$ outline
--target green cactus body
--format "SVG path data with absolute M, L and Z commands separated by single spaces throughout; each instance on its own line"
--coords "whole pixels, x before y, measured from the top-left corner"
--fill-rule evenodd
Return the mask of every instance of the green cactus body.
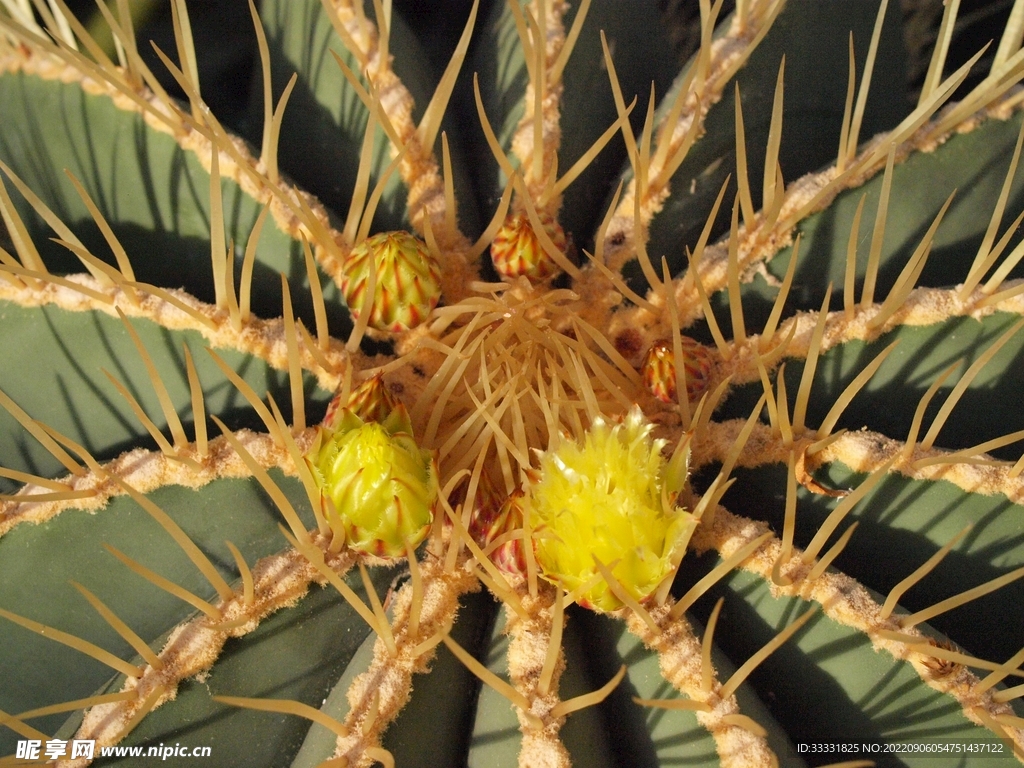
M 103 753 L 106 748 L 211 748 L 208 765 L 281 766 L 801 766 L 870 759 L 880 765 L 998 765 L 1024 760 L 1024 457 L 1024 284 L 1021 175 L 1024 0 L 957 17 L 961 5 L 847 0 L 628 1 L 504 0 L 106 3 L 76 19 L 63 1 L 0 1 L 0 522 L 0 764 L 151 765 L 153 758 Z M 840 742 L 903 749 L 898 754 L 820 752 Z M 199 764 L 177 752 L 162 764 Z M 239 67 L 217 69 L 235 51 Z

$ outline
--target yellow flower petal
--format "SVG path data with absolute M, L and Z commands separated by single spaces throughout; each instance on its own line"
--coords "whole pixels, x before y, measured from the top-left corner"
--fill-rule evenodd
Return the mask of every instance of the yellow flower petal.
M 569 591 L 591 580 L 597 573 L 594 557 L 610 567 L 614 576 L 630 594 L 641 601 L 651 595 L 672 569 L 671 555 L 691 515 L 684 510 L 663 504 L 664 498 L 674 499 L 685 477 L 674 480 L 663 497 L 662 489 L 666 481 L 666 462 L 660 453 L 666 441 L 651 439 L 652 424 L 646 423 L 638 408 L 632 409 L 623 423 L 614 426 L 597 419 L 582 445 L 568 441 L 541 456 L 539 478 L 529 486 L 526 502 L 535 534 L 535 553 L 544 577 Z M 603 580 L 582 595 L 581 603 L 606 612 L 622 606 Z

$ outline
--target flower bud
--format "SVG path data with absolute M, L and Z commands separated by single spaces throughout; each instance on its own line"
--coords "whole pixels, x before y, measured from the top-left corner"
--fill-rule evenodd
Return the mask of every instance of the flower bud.
M 476 509 L 472 518 L 469 532 L 478 545 L 486 551 L 500 536 L 523 529 L 522 490 L 516 490 L 499 505 L 493 505 Z M 490 552 L 490 560 L 503 572 L 513 575 L 525 576 L 527 572 L 525 556 L 523 552 L 524 540 L 520 538 L 514 538 L 500 544 Z
M 644 384 L 652 394 L 660 400 L 667 403 L 677 402 L 675 357 L 672 340 L 659 340 L 653 344 L 645 356 L 641 369 Z M 696 402 L 706 390 L 710 379 L 711 359 L 707 349 L 702 345 L 686 336 L 681 336 L 681 345 L 684 364 L 687 397 L 690 402 Z
M 371 268 L 375 269 L 375 287 L 370 309 L 369 326 L 382 331 L 399 332 L 409 330 L 424 321 L 440 300 L 440 267 L 424 243 L 407 232 L 397 231 L 377 234 L 366 239 L 352 250 L 342 264 L 341 289 L 353 318 L 358 319 L 362 311 Z
M 535 283 L 558 273 L 562 270 L 544 249 L 532 227 L 529 217 L 524 211 L 507 217 L 492 242 L 490 249 L 492 261 L 499 276 L 505 279 L 513 280 L 524 275 Z M 558 249 L 565 253 L 567 242 L 564 232 L 556 220 L 546 213 L 538 212 L 538 216 L 547 234 Z
M 406 555 L 406 541 L 416 547 L 429 531 L 438 494 L 436 465 L 430 452 L 419 448 L 412 437 L 412 427 L 405 407 L 400 404 L 382 422 L 364 421 L 350 409 L 342 409 L 336 430 L 322 429 L 318 442 L 307 457 L 307 462 L 321 491 L 321 501 L 325 518 L 335 533 L 343 532 L 348 545 L 358 551 L 383 557 L 397 557 Z
M 351 411 L 365 421 L 383 422 L 397 407 L 398 402 L 391 394 L 384 383 L 382 375 L 378 373 L 350 392 L 342 403 L 343 397 L 340 389 L 330 401 L 321 426 L 330 431 L 337 430 L 341 422 L 344 409 Z

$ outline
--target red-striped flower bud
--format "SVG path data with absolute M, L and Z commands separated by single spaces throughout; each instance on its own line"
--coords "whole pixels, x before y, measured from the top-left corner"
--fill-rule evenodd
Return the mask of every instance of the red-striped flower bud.
M 343 399 L 341 390 L 336 394 L 329 404 L 321 426 L 330 431 L 338 430 L 341 422 L 343 409 L 347 409 L 365 421 L 383 422 L 398 405 L 398 401 L 391 394 L 384 383 L 382 375 L 378 373 L 350 392 L 347 398 Z
M 667 403 L 678 402 L 676 388 L 676 364 L 672 340 L 661 340 L 654 343 L 644 358 L 641 370 L 644 383 L 650 392 L 660 400 Z M 711 358 L 707 349 L 697 342 L 685 336 L 681 336 L 681 343 L 686 381 L 687 398 L 691 402 L 698 400 L 707 388 L 710 379 L 711 367 Z
M 492 242 L 490 249 L 492 261 L 499 276 L 505 279 L 514 280 L 521 276 L 525 276 L 535 283 L 559 273 L 561 269 L 544 249 L 525 211 L 507 216 Z M 538 216 L 547 235 L 559 251 L 565 254 L 567 242 L 564 232 L 558 222 L 546 213 L 539 212 Z
M 399 332 L 408 330 L 422 323 L 440 300 L 440 267 L 424 243 L 409 233 L 399 231 L 378 234 L 368 238 L 353 249 L 343 263 L 341 289 L 352 316 L 358 320 L 363 310 L 371 269 L 375 270 L 375 284 L 370 306 L 369 326 L 382 331 Z

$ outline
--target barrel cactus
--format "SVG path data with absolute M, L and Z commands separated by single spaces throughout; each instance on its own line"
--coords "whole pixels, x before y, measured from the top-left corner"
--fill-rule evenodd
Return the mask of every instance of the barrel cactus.
M 3 764 L 124 765 L 195 763 L 255 766 L 504 766 L 932 764 L 1024 760 L 1024 457 L 1021 261 L 1024 1 L 1017 0 L 992 45 L 955 36 L 959 0 L 938 4 L 921 32 L 921 4 L 852 0 L 629 1 L 477 0 L 449 4 L 292 0 L 229 4 L 113 2 L 73 13 L 62 0 L 0 2 L 0 599 L 0 753 Z M 366 444 L 319 467 L 322 445 L 367 434 Z M 361 504 L 357 537 L 334 499 Z M 231 49 L 252 67 L 218 69 Z

